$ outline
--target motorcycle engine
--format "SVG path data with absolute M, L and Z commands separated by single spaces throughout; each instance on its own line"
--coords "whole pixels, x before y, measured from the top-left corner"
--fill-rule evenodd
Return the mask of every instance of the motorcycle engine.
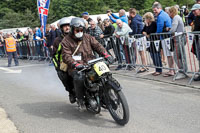
M 97 109 L 98 105 L 97 107 L 97 102 L 94 98 L 90 98 L 88 101 L 90 106 L 92 107 L 90 108 Z
M 92 70 L 86 74 L 88 75 L 88 76 L 91 81 L 94 82 L 98 80 L 98 76 L 94 70 Z

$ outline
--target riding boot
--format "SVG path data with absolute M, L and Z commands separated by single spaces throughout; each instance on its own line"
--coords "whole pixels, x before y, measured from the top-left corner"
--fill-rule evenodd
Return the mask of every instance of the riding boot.
M 83 100 L 84 102 L 84 86 L 85 74 L 76 72 L 74 72 L 73 75 L 73 80 L 75 92 L 76 96 L 78 100 L 78 103 L 82 104 L 80 105 L 83 106 L 84 105 Z

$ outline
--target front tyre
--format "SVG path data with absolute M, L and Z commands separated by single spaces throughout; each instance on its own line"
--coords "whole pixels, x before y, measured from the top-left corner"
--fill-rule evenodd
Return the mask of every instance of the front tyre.
M 113 82 L 107 86 L 106 103 L 108 109 L 112 117 L 116 122 L 117 123 L 120 125 L 124 125 L 128 123 L 129 119 L 129 109 L 127 101 L 122 91 L 117 88 L 114 87 L 120 87 L 120 85 L 118 83 L 116 84 L 117 81 L 116 81 L 114 82 Z

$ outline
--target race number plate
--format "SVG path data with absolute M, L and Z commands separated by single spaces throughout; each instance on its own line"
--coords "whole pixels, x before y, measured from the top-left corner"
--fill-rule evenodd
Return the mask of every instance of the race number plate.
M 106 64 L 103 62 L 99 62 L 94 65 L 94 69 L 99 76 L 100 76 L 105 73 L 110 71 Z

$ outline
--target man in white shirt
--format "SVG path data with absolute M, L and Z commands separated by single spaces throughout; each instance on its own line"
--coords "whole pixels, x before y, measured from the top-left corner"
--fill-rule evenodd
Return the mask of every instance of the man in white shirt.
M 117 37 L 118 39 L 117 47 L 119 55 L 118 60 L 118 62 L 120 65 L 118 65 L 118 67 L 114 70 L 120 70 L 123 66 L 121 64 L 122 64 L 123 60 L 127 59 L 126 60 L 127 65 L 128 64 L 131 63 L 130 60 L 129 51 L 128 53 L 129 49 L 128 51 L 128 45 L 126 45 L 128 41 L 126 40 L 128 40 L 129 32 L 132 32 L 132 30 L 129 26 L 129 25 L 124 22 L 122 22 L 119 18 L 116 22 L 117 24 L 117 28 L 115 32 L 116 39 Z M 124 42 L 121 42 L 121 41 L 120 37 L 124 37 Z M 130 68 L 129 66 L 128 68 Z M 120 42 L 122 43 L 119 43 Z

